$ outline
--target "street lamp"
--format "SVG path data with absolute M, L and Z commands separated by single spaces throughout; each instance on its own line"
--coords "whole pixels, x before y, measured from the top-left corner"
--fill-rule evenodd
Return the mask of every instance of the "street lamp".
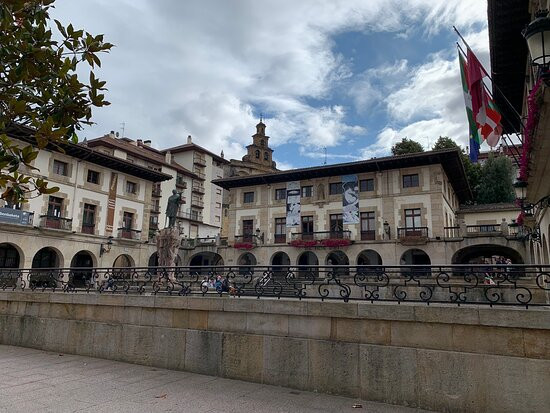
M 112 239 L 113 241 L 113 237 L 111 236 L 108 237 L 108 242 L 105 244 L 101 243 L 100 248 L 100 257 L 104 255 L 104 253 L 110 252 L 111 248 L 111 247 L 113 244 Z
M 531 63 L 539 67 L 540 74 L 546 82 L 549 77 L 548 70 L 550 62 L 550 19 L 548 16 L 548 10 L 541 10 L 536 13 L 536 18 L 525 29 L 522 34 L 526 40 L 531 58 Z
M 526 197 L 526 192 L 527 182 L 524 181 L 517 178 L 513 185 L 514 186 L 516 199 L 517 199 L 522 203 L 525 201 Z

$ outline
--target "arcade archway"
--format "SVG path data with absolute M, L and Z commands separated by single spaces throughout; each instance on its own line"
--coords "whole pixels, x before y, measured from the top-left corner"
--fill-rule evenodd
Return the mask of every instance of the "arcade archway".
M 496 264 L 497 260 L 501 258 L 512 260 L 512 264 L 523 264 L 524 260 L 519 252 L 512 248 L 500 245 L 492 244 L 482 244 L 480 245 L 474 245 L 462 248 L 455 253 L 452 258 L 452 264 L 478 264 L 491 263 Z

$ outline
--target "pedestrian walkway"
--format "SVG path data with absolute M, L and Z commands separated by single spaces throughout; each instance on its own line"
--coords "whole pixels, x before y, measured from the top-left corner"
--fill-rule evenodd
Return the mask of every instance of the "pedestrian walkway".
M 419 410 L 289 389 L 285 388 L 182 372 L 80 356 L 47 352 L 33 349 L 0 345 L 0 412 L 132 412 L 209 412 L 213 413 L 248 412 L 372 412 L 419 412 Z M 360 408 L 354 408 L 354 404 L 362 404 Z

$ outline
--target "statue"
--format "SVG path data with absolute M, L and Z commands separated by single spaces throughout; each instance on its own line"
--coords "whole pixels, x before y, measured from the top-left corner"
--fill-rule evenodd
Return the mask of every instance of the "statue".
M 168 227 L 171 228 L 175 226 L 176 218 L 179 208 L 180 204 L 182 203 L 181 194 L 174 189 L 172 192 L 173 194 L 168 199 L 166 211 L 166 215 L 168 219 Z

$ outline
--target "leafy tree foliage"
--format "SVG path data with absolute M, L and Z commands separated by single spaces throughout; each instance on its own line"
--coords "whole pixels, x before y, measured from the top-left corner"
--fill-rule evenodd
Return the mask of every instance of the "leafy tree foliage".
M 49 12 L 55 0 L 5 0 L 0 3 L 0 186 L 1 198 L 14 203 L 23 202 L 31 195 L 56 192 L 57 188 L 48 188 L 48 184 L 33 172 L 32 162 L 37 156 L 40 149 L 65 142 L 78 142 L 77 131 L 91 123 L 92 107 L 101 107 L 109 104 L 104 98 L 105 82 L 96 78 L 92 69 L 102 64 L 97 54 L 109 51 L 113 45 L 103 41 L 103 35 L 94 36 L 82 30 L 75 30 L 71 24 L 65 27 L 55 19 L 56 35 L 52 33 Z M 36 146 L 22 146 L 13 142 L 6 133 L 22 125 L 33 129 Z M 81 74 L 84 66 L 88 72 L 88 82 L 82 82 L 77 75 L 77 68 Z
M 392 146 L 391 150 L 393 155 L 400 155 L 412 153 L 424 152 L 424 149 L 420 143 L 413 140 L 407 138 L 403 138 L 401 142 L 399 142 Z
M 449 149 L 459 148 L 455 141 L 447 136 L 440 136 L 434 145 L 432 149 L 432 150 L 436 150 Z
M 491 154 L 485 163 L 481 166 L 481 175 L 479 184 L 477 190 L 477 202 L 481 204 L 494 203 L 513 202 L 515 197 L 513 182 L 513 169 L 512 162 L 507 156 L 495 156 Z

